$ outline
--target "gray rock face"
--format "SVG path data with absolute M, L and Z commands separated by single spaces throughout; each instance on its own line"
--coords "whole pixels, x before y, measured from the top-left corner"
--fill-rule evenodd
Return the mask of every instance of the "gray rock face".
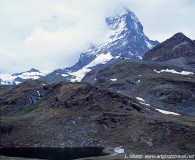
M 100 69 L 96 69 L 86 74 L 82 81 L 95 84 L 113 91 L 126 95 L 130 97 L 142 97 L 145 101 L 144 103 L 148 104 L 151 106 L 165 110 L 183 114 L 188 115 L 195 115 L 195 102 L 194 98 L 195 78 L 193 70 L 185 70 L 184 68 L 175 66 L 168 64 L 149 62 L 137 61 L 123 60 L 123 59 L 110 65 L 105 66 Z M 163 70 L 169 70 L 176 71 L 177 74 L 170 72 L 159 72 Z M 181 75 L 182 71 L 186 71 L 186 73 L 190 73 L 192 74 Z
M 83 67 L 96 58 L 96 56 L 102 53 L 106 53 L 110 52 L 113 57 L 119 56 L 135 60 L 140 60 L 144 53 L 150 49 L 158 44 L 159 44 L 159 42 L 150 40 L 144 33 L 143 30 L 143 26 L 134 13 L 126 9 L 125 8 L 124 12 L 119 15 L 115 17 L 112 17 L 106 18 L 106 22 L 110 29 L 110 32 L 106 35 L 106 39 L 104 43 L 94 47 L 94 46 L 90 48 L 86 52 L 82 53 L 79 60 L 77 64 L 70 68 L 68 68 L 68 70 L 73 69 L 78 69 Z
M 11 116 L 20 111 L 28 109 L 40 100 L 44 94 L 48 91 L 46 86 L 43 82 L 34 80 L 27 80 L 21 85 L 13 86 L 9 86 L 9 87 L 6 92 L 3 92 L 3 94 L 1 96 L 0 102 L 0 106 L 6 106 L 3 110 L 1 107 L 1 116 Z M 18 95 L 13 97 L 10 95 L 15 95 L 13 94 Z M 4 89 L 2 88 L 1 87 L 2 91 L 4 91 Z M 9 106 L 14 106 L 13 108 Z M 28 88 L 28 90 L 25 89 Z M 5 85 L 4 87 L 6 87 Z
M 195 45 L 193 41 L 187 37 L 182 33 L 177 33 L 177 34 L 158 45 L 149 51 L 143 56 L 143 60 L 150 61 L 161 62 L 175 59 L 183 57 L 190 57 L 195 56 Z

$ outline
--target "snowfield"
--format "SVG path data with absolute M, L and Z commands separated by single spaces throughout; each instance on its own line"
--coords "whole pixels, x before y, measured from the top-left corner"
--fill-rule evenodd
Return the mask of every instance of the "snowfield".
M 179 115 L 180 115 L 180 114 L 173 112 L 168 111 L 160 109 L 155 109 L 161 113 L 166 114 Z
M 154 72 L 158 73 L 167 72 L 177 74 L 185 75 L 189 75 L 194 74 L 194 73 L 186 71 L 177 72 L 176 70 L 172 69 L 164 69 L 160 71 L 158 71 L 155 69 L 154 68 Z
M 90 68 L 100 64 L 105 64 L 114 57 L 109 53 L 105 54 L 103 53 L 99 55 L 97 55 L 97 56 L 94 60 L 87 65 L 81 69 L 75 72 L 70 72 L 69 74 L 74 76 L 77 78 L 70 80 L 73 82 L 80 82 L 82 78 L 86 75 L 86 73 L 90 72 L 91 70 Z
M 0 73 L 0 83 L 3 85 L 11 85 L 15 84 L 17 85 L 21 83 L 20 80 L 16 80 L 17 78 L 25 80 L 32 79 L 39 79 L 41 77 L 45 76 L 49 73 L 51 72 L 45 71 L 47 72 L 34 71 L 30 72 L 32 71 L 28 71 L 26 72 L 15 74 L 11 74 L 7 73 L 9 74 Z

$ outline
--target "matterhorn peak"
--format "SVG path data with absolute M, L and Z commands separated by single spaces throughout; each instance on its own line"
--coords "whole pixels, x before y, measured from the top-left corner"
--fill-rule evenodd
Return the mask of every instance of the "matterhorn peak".
M 81 53 L 79 60 L 76 64 L 70 67 L 63 69 L 59 69 L 55 71 L 49 75 L 43 78 L 44 80 L 51 79 L 51 76 L 54 81 L 53 83 L 59 82 L 61 79 L 61 75 L 68 75 L 65 77 L 67 81 L 72 81 L 72 82 L 80 80 L 84 77 L 86 73 L 94 69 L 106 64 L 110 61 L 122 57 L 126 59 L 137 60 L 141 60 L 144 53 L 146 52 L 158 44 L 158 42 L 150 40 L 144 33 L 142 24 L 133 12 L 126 8 L 124 8 L 114 16 L 109 17 L 104 20 L 108 26 L 109 30 L 105 35 L 103 42 L 99 45 L 88 48 L 85 52 Z M 58 75 L 60 78 L 56 78 Z M 58 79 L 58 81 L 55 80 Z
M 106 18 L 106 22 L 107 24 L 111 29 L 112 30 L 119 30 L 124 32 L 122 33 L 126 33 L 123 31 L 135 32 L 142 34 L 143 34 L 143 27 L 141 23 L 134 13 L 134 12 L 131 11 L 125 8 L 120 12 L 120 13 L 115 16 Z

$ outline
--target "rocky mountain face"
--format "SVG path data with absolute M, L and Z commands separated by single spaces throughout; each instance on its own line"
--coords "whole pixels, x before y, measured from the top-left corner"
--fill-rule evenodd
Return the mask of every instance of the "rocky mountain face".
M 108 89 L 130 97 L 140 97 L 144 100 L 141 101 L 147 105 L 145 106 L 150 106 L 154 108 L 158 108 L 169 111 L 175 112 L 181 114 L 195 116 L 195 97 L 194 93 L 195 83 L 195 77 L 194 70 L 185 70 L 184 68 L 162 63 L 146 62 L 142 61 L 139 62 L 121 59 L 114 63 L 92 71 L 86 74 L 82 81 L 94 84 Z
M 105 39 L 103 43 L 97 46 L 93 46 L 86 51 L 81 54 L 79 60 L 76 64 L 71 67 L 56 70 L 49 75 L 41 79 L 49 83 L 64 81 L 79 81 L 83 78 L 85 74 L 93 69 L 105 64 L 112 59 L 116 59 L 122 57 L 128 59 L 137 60 L 141 60 L 144 53 L 152 48 L 158 44 L 160 44 L 156 41 L 152 41 L 145 35 L 143 31 L 143 27 L 141 23 L 133 12 L 125 9 L 122 13 L 114 17 L 106 18 L 106 23 L 110 29 L 108 33 L 105 35 Z M 62 78 L 59 74 L 63 74 L 65 78 Z
M 0 73 L 0 85 L 16 85 L 21 83 L 27 80 L 32 79 L 38 79 L 42 77 L 47 75 L 49 73 L 45 72 L 42 72 L 36 69 L 32 68 L 28 71 L 19 73 L 11 74 L 7 73 L 9 74 Z
M 182 33 L 177 33 L 172 37 L 165 41 L 161 43 L 149 51 L 143 56 L 143 60 L 149 61 L 162 62 L 166 61 L 180 58 L 185 57 L 194 57 L 195 55 L 195 45 L 193 41 L 187 37 Z
M 0 128 L 1 140 L 1 147 L 72 147 L 101 146 L 105 147 L 112 146 L 123 146 L 127 150 L 133 151 L 136 153 L 150 153 L 154 154 L 173 153 L 177 154 L 194 153 L 195 133 L 194 119 L 189 117 L 176 115 L 167 115 L 159 112 L 151 107 L 141 103 L 137 100 L 121 94 L 104 89 L 100 87 L 84 83 L 61 83 L 53 85 L 49 85 L 39 81 L 31 80 L 15 86 L 2 86 L 0 94 L 1 124 Z
M 104 43 L 94 47 L 90 48 L 85 52 L 81 54 L 80 58 L 77 64 L 70 68 L 67 68 L 67 70 L 77 70 L 84 67 L 97 57 L 99 55 L 103 53 L 104 54 L 110 53 L 112 57 L 114 57 L 118 56 L 135 60 L 140 60 L 145 52 L 157 45 L 158 43 L 157 41 L 153 41 L 151 40 L 146 36 L 145 35 L 143 31 L 143 27 L 141 23 L 133 12 L 130 11 L 125 9 L 120 15 L 113 17 L 106 18 L 106 22 L 110 29 L 110 30 L 107 34 Z

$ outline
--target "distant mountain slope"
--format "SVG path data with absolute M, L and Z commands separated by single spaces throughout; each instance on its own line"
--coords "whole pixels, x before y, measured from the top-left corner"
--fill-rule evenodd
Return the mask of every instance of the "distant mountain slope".
M 8 74 L 0 73 L 0 84 L 3 85 L 16 85 L 21 83 L 29 79 L 38 79 L 42 77 L 47 75 L 49 73 L 45 72 L 42 72 L 36 69 L 32 68 L 28 71 L 19 73 L 12 74 Z
M 81 53 L 79 60 L 76 64 L 71 67 L 69 67 L 62 69 L 58 69 L 49 75 L 41 79 L 49 83 L 53 83 L 63 81 L 80 81 L 84 76 L 88 72 L 93 69 L 98 67 L 103 64 L 105 64 L 109 61 L 114 58 L 116 59 L 120 57 L 135 60 L 141 60 L 144 53 L 158 44 L 160 42 L 150 40 L 143 32 L 143 27 L 141 23 L 133 12 L 125 9 L 122 13 L 114 17 L 106 18 L 106 22 L 109 28 L 110 28 L 109 32 L 105 35 L 105 39 L 103 43 L 97 46 L 90 47 L 86 52 Z M 60 79 L 59 74 L 66 74 L 66 77 Z
M 195 56 L 188 56 L 190 57 L 186 56 L 188 57 L 182 57 L 170 60 L 169 60 L 162 63 L 169 64 L 182 67 L 188 70 L 188 69 L 192 69 L 195 70 Z
M 111 64 L 98 69 L 96 69 L 86 74 L 82 81 L 94 84 L 125 95 L 132 97 L 142 97 L 145 102 L 140 103 L 145 103 L 150 106 L 182 114 L 195 115 L 195 97 L 194 93 L 195 83 L 195 74 L 194 70 L 187 70 L 181 67 L 174 66 L 169 64 L 157 63 L 151 62 L 133 61 L 121 59 L 122 60 L 118 60 Z
M 195 57 L 195 45 L 193 41 L 187 37 L 182 33 L 178 33 L 173 36 L 165 41 L 161 43 L 152 49 L 147 52 L 143 57 L 143 60 L 149 61 L 162 62 L 166 61 L 180 58 L 185 57 Z

